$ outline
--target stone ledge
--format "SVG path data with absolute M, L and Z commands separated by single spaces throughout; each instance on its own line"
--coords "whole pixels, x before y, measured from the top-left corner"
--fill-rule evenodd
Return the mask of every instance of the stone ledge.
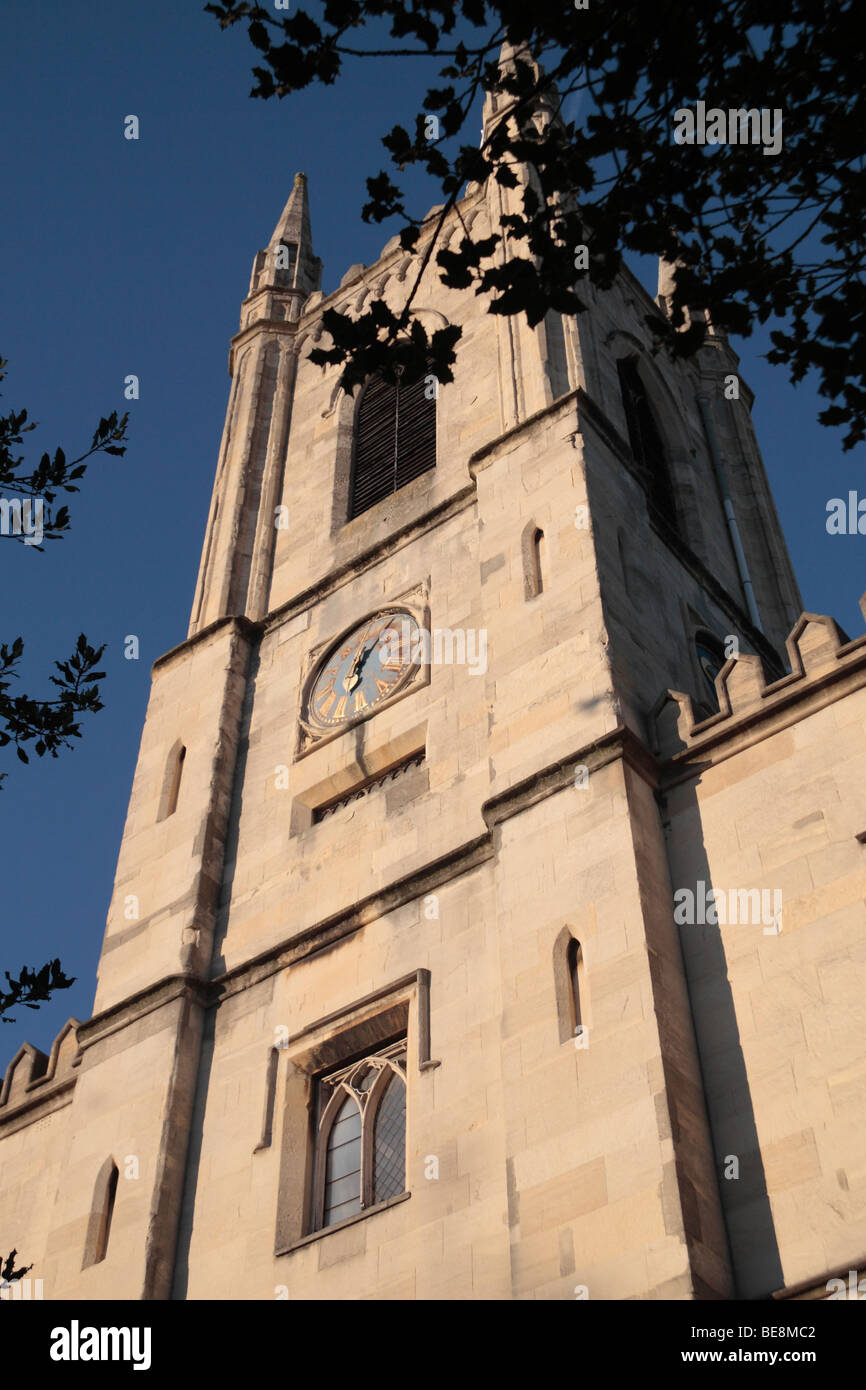
M 408 1200 L 412 1194 L 408 1191 L 382 1202 L 378 1203 L 352 1216 L 332 1225 L 310 1233 L 289 1245 L 284 1247 L 277 1247 L 274 1253 L 278 1257 L 290 1254 L 294 1251 L 312 1244 L 329 1235 L 347 1228 L 380 1212 L 387 1210 Z

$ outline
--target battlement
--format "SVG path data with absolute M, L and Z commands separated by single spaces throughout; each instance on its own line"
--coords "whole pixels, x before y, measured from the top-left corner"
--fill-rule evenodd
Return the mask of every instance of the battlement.
M 784 677 L 768 683 L 761 657 L 745 653 L 727 660 L 715 680 L 720 711 L 707 719 L 698 719 L 690 695 L 674 690 L 665 691 L 654 706 L 651 716 L 653 750 L 662 759 L 688 762 L 699 752 L 704 755 L 717 745 L 735 739 L 752 742 L 755 726 L 771 722 L 771 732 L 803 717 L 809 712 L 842 697 L 866 678 L 866 634 L 851 641 L 830 616 L 803 612 L 785 642 L 791 669 Z M 866 593 L 859 602 L 866 620 Z
M 0 1122 L 22 1106 L 65 1089 L 76 1080 L 76 1069 L 81 1059 L 78 1040 L 79 1019 L 70 1018 L 57 1035 L 48 1055 L 27 1042 L 23 1043 L 7 1067 L 0 1092 Z

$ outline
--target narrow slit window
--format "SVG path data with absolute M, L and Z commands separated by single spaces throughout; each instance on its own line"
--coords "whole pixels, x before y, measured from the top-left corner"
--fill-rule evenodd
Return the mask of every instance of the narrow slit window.
M 295 280 L 298 257 L 298 244 L 294 242 L 280 242 L 274 250 L 274 269 L 278 272 L 282 272 L 282 276 L 277 276 L 277 283 L 282 286 L 288 285 L 293 287 Z
M 553 951 L 553 980 L 556 1000 L 557 1022 L 560 1044 L 570 1042 L 582 1050 L 587 1046 L 589 1020 L 584 957 L 580 941 L 573 936 L 570 928 L 565 925 L 557 936 Z
M 86 1238 L 82 1269 L 104 1261 L 107 1252 L 116 1195 L 119 1170 L 113 1159 L 107 1159 L 96 1179 L 93 1201 Z
M 276 1087 L 279 1057 L 278 1047 L 270 1047 L 268 1055 L 266 1078 L 264 1111 L 261 1137 L 254 1151 L 256 1152 L 269 1147 L 272 1141 L 273 1119 L 276 1094 Z
M 569 1000 L 571 1015 L 571 1028 L 574 1036 L 579 1036 L 583 1030 L 582 1008 L 581 1001 L 581 986 L 583 969 L 582 954 L 580 943 L 576 939 L 571 938 L 568 945 L 566 956 L 567 969 L 569 986 Z
M 531 521 L 524 530 L 522 540 L 524 575 L 524 591 L 526 601 L 530 600 L 542 593 L 544 585 L 545 551 L 544 531 Z
M 172 815 L 177 808 L 183 773 L 186 751 L 186 747 L 178 743 L 174 746 L 167 761 L 159 814 L 157 818 L 160 822 Z

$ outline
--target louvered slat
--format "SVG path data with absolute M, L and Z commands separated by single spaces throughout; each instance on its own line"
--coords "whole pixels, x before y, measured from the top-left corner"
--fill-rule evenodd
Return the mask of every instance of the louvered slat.
M 396 428 L 397 394 L 396 387 L 375 377 L 365 388 L 358 410 L 356 447 L 351 502 L 350 517 L 354 517 L 366 510 L 394 490 L 396 462 Z
M 403 486 L 435 465 L 435 399 L 426 399 L 426 375 L 421 376 L 402 386 L 398 398 L 397 451 L 397 488 Z
M 351 487 L 350 520 L 362 513 L 435 465 L 435 400 L 426 400 L 425 379 L 424 375 L 396 387 L 376 377 L 365 388 L 358 412 L 355 457 Z

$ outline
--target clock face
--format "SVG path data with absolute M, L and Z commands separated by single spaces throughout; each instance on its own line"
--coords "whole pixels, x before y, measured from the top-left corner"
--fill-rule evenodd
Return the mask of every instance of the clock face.
M 375 615 L 341 640 L 322 661 L 311 685 L 305 713 L 307 724 L 320 731 L 330 731 L 366 713 L 390 697 L 407 684 L 417 667 L 411 658 L 419 632 L 417 621 L 408 611 L 400 610 Z

